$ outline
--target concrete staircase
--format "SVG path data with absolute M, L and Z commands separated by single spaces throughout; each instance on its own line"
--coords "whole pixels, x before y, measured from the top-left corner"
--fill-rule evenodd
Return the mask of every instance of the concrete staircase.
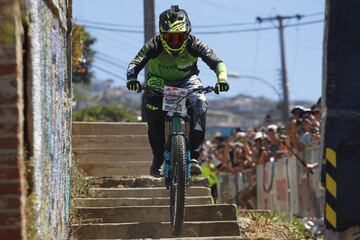
M 144 123 L 114 123 L 100 122 L 98 123 L 74 122 L 73 125 L 72 145 L 74 154 L 79 166 L 90 176 L 103 176 L 148 175 L 152 157 L 152 154 L 147 135 L 147 125 Z
M 163 179 L 158 179 L 147 176 L 152 157 L 147 137 L 147 125 L 140 123 L 84 123 L 74 122 L 73 127 L 73 151 L 79 165 L 89 176 L 88 181 L 93 186 L 91 195 L 98 197 L 93 198 L 79 198 L 75 199 L 78 222 L 72 226 L 75 239 L 119 239 L 174 238 L 169 223 L 169 192 L 164 187 Z M 181 238 L 198 239 L 241 239 L 239 225 L 235 206 L 226 204 L 214 204 L 207 181 L 201 178 L 194 180 L 192 186 L 187 190 L 184 229 Z

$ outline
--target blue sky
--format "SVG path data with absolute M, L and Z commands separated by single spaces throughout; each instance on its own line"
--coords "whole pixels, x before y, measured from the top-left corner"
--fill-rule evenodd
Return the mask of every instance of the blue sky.
M 185 0 L 181 1 L 155 0 L 155 6 L 156 26 L 158 15 L 173 4 L 177 4 L 188 12 L 193 28 L 193 33 L 209 45 L 226 64 L 229 72 L 260 78 L 262 81 L 243 78 L 229 78 L 231 90 L 223 96 L 233 96 L 239 94 L 246 94 L 252 96 L 262 96 L 273 99 L 278 98 L 274 90 L 262 82 L 265 81 L 282 92 L 279 72 L 280 66 L 278 30 L 277 29 L 262 31 L 208 34 L 200 34 L 200 32 L 211 32 L 272 27 L 275 23 L 268 23 L 256 24 L 256 16 L 267 17 L 278 15 L 287 15 L 302 14 L 306 16 L 299 22 L 295 19 L 283 22 L 291 25 L 324 19 L 325 0 L 254 0 L 250 1 L 232 0 L 221 1 L 213 0 Z M 322 62 L 323 22 L 308 25 L 289 27 L 285 29 L 285 40 L 290 100 L 305 100 L 316 101 L 321 94 Z M 88 29 L 97 39 L 94 49 L 104 55 L 94 60 L 96 65 L 122 77 L 120 79 L 94 68 L 97 79 L 114 79 L 117 85 L 124 85 L 127 65 L 137 53 L 144 43 L 144 35 L 139 33 L 112 32 L 93 29 Z M 85 20 L 106 23 L 130 25 L 131 26 L 117 28 L 143 31 L 143 0 L 73 0 L 73 14 L 75 21 Z M 215 74 L 199 59 L 200 76 L 205 85 L 212 85 L 216 82 Z M 109 64 L 99 58 L 104 56 L 119 66 Z M 251 23 L 248 25 L 236 26 L 232 23 Z M 220 24 L 229 26 L 214 27 Z M 212 25 L 208 29 L 203 25 Z M 143 79 L 143 75 L 139 75 L 139 79 Z

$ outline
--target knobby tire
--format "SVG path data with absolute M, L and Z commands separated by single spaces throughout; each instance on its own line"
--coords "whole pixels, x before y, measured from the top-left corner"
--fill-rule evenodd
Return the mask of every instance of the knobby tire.
M 185 140 L 184 136 L 180 135 L 176 135 L 172 137 L 172 152 L 171 175 L 172 183 L 170 187 L 170 213 L 172 232 L 175 236 L 179 236 L 182 232 L 185 215 L 185 206 L 186 184 L 186 149 Z

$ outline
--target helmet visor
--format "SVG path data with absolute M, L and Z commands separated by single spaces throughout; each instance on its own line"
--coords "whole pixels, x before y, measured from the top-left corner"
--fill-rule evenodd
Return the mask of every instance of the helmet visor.
M 177 49 L 181 47 L 184 42 L 185 42 L 188 37 L 188 33 L 184 32 L 176 33 L 168 33 L 166 32 L 162 34 L 163 36 L 163 38 L 170 48 L 175 49 Z

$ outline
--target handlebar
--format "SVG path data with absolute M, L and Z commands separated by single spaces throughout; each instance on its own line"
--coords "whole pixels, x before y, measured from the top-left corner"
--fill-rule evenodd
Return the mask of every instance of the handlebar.
M 192 93 L 202 93 L 206 94 L 214 91 L 214 87 L 213 86 L 209 86 L 205 87 L 201 86 L 196 88 L 190 89 L 188 89 L 188 95 Z M 163 88 L 153 87 L 146 85 L 145 86 L 141 86 L 142 90 L 146 90 L 153 91 L 158 93 L 163 94 L 164 91 Z

